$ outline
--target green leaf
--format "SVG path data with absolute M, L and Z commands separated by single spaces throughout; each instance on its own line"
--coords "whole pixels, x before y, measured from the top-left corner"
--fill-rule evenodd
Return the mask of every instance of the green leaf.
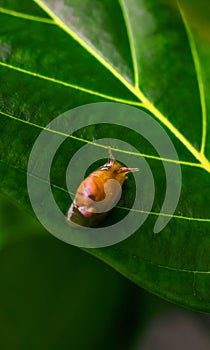
M 176 211 L 167 227 L 156 235 L 152 231 L 164 198 L 165 180 L 162 160 L 144 140 L 131 132 L 123 133 L 123 140 L 129 142 L 133 141 L 137 150 L 143 154 L 151 167 L 155 181 L 156 192 L 153 208 L 145 224 L 130 238 L 117 245 L 102 249 L 88 250 L 93 254 L 109 264 L 128 278 L 150 291 L 171 301 L 194 309 L 210 312 L 209 288 L 210 284 L 210 224 L 209 207 L 210 189 L 209 182 L 210 164 L 208 160 L 210 153 L 210 140 L 207 128 L 210 117 L 210 98 L 208 93 L 210 86 L 210 51 L 207 43 L 203 41 L 192 31 L 181 6 L 176 13 L 162 1 L 142 0 L 100 1 L 86 0 L 82 2 L 66 0 L 31 1 L 26 4 L 13 0 L 1 1 L 0 15 L 2 25 L 0 31 L 1 116 L 0 139 L 0 190 L 23 207 L 30 209 L 26 183 L 27 162 L 34 142 L 42 129 L 54 118 L 72 108 L 89 103 L 107 101 L 126 103 L 143 109 L 156 118 L 166 130 L 177 150 L 182 170 L 182 192 Z M 63 211 L 67 211 L 70 201 L 65 186 L 66 167 L 69 160 L 79 147 L 102 136 L 107 138 L 122 135 L 120 127 L 115 130 L 106 124 L 101 130 L 94 128 L 79 131 L 63 145 L 63 152 L 57 155 L 51 178 L 55 197 Z M 129 180 L 125 187 L 125 206 L 132 190 Z M 130 155 L 133 167 L 141 155 Z M 120 217 L 126 210 L 117 208 L 115 213 Z

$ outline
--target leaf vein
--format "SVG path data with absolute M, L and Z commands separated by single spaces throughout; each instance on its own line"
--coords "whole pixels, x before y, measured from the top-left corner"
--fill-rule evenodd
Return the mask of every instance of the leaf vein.
M 36 124 L 31 122 L 27 120 L 21 119 L 12 115 L 9 114 L 2 111 L 0 111 L 0 114 L 22 123 L 44 130 L 57 134 L 83 142 L 89 144 L 106 149 L 108 148 L 104 145 L 99 144 L 92 141 L 86 140 L 82 138 L 64 133 L 59 131 L 47 128 L 41 125 Z M 202 165 L 198 163 L 193 163 L 184 161 L 176 160 L 165 158 L 163 158 L 151 155 L 129 151 L 122 150 L 114 148 L 112 148 L 112 151 L 121 153 L 125 153 L 130 155 L 143 157 L 146 158 L 152 159 L 164 162 L 168 162 L 182 165 L 195 167 L 202 168 Z
M 129 18 L 126 10 L 126 6 L 124 1 L 123 0 L 119 0 L 119 2 L 122 12 L 124 19 L 125 26 L 127 31 L 127 34 L 129 42 L 131 54 L 133 64 L 134 74 L 135 87 L 137 88 L 139 85 L 139 77 L 137 59 L 135 49 L 135 47 L 133 38 L 132 27 L 131 29 Z
M 202 115 L 202 136 L 200 152 L 204 155 L 205 148 L 207 129 L 207 114 L 206 110 L 205 93 L 203 81 L 202 76 L 202 72 L 199 58 L 194 38 L 183 11 L 179 3 L 178 4 L 180 12 L 186 31 L 187 34 L 193 60 L 197 79 L 200 98 L 201 107 Z
M 108 95 L 79 86 L 69 83 L 53 78 L 34 72 L 26 70 L 22 68 L 18 67 L 2 62 L 0 62 L 0 66 L 1 66 L 29 75 L 45 80 L 74 89 L 93 95 L 100 97 L 120 103 L 123 103 L 136 106 L 144 106 L 141 102 L 137 102 L 128 100 L 126 100 Z
M 179 141 L 183 144 L 202 165 L 205 170 L 210 173 L 210 163 L 208 159 L 194 147 L 176 127 L 169 121 L 167 117 L 162 114 L 152 103 L 144 94 L 141 90 L 135 87 L 131 84 L 103 57 L 101 55 L 97 50 L 76 33 L 67 25 L 41 0 L 33 0 L 36 4 L 50 16 L 57 24 L 60 28 L 76 41 L 88 52 L 106 68 L 126 87 L 144 104 L 146 109 L 149 111 L 174 134 Z
M 191 221 L 208 222 L 206 223 L 210 222 L 210 218 L 199 218 L 183 216 L 176 215 L 164 213 L 152 212 L 130 208 L 123 207 L 119 206 L 116 206 L 116 208 L 123 210 L 135 212 L 156 216 L 169 216 L 173 219 L 178 219 Z M 53 188 L 61 190 L 61 191 L 74 196 L 76 194 L 73 192 L 69 191 L 62 187 L 51 182 L 50 184 Z M 1 163 L 9 167 L 21 172 L 25 173 L 25 170 L 14 165 L 9 164 L 6 162 L 0 159 L 0 163 Z M 48 183 L 48 181 L 33 174 L 29 173 L 27 174 L 43 182 Z
M 49 24 L 55 24 L 55 22 L 51 19 L 49 19 L 32 15 L 11 10 L 1 7 L 0 8 L 0 13 L 1 13 L 12 16 L 17 18 L 21 18 L 27 20 Z
M 178 268 L 170 266 L 157 264 L 152 262 L 153 261 L 148 261 L 148 260 L 133 254 L 129 252 L 129 253 L 123 250 L 118 247 L 114 247 L 113 245 L 113 249 L 117 251 L 117 252 L 126 256 L 130 258 L 131 257 L 139 261 L 139 262 L 143 262 L 142 261 L 148 264 L 161 269 L 164 269 L 177 272 L 182 272 L 194 274 L 210 274 L 210 271 L 196 270 Z

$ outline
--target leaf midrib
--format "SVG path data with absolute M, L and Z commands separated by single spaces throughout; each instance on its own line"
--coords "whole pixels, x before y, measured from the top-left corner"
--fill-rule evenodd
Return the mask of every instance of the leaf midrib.
M 135 87 L 130 83 L 108 62 L 96 51 L 91 47 L 76 33 L 61 20 L 43 1 L 39 0 L 33 0 L 40 8 L 50 16 L 61 29 L 69 35 L 83 47 L 88 52 L 96 59 L 120 81 L 130 91 L 143 103 L 145 108 L 150 112 L 178 138 L 179 140 L 191 153 L 203 166 L 206 171 L 210 173 L 210 163 L 203 153 L 199 152 L 171 122 L 160 112 L 144 94 L 139 88 Z M 125 26 L 128 28 L 129 24 Z M 128 33 L 128 40 L 130 36 Z M 129 45 L 132 47 L 132 44 Z

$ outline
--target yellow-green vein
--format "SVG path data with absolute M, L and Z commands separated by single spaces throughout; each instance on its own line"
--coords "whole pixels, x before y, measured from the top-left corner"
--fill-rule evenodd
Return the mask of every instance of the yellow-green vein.
M 87 42 L 78 35 L 67 25 L 42 1 L 40 0 L 32 0 L 42 9 L 53 19 L 58 26 L 59 27 L 77 42 L 88 52 L 97 60 L 108 70 L 125 86 L 135 95 L 136 89 L 108 62 L 107 62 L 96 49 L 89 45 L 89 43 Z
M 124 18 L 124 22 L 127 30 L 128 39 L 129 41 L 131 54 L 133 65 L 134 75 L 135 87 L 138 88 L 139 86 L 139 77 L 138 66 L 136 56 L 135 47 L 133 39 L 132 29 L 130 24 L 129 17 L 126 10 L 126 6 L 124 0 L 119 0 L 119 5 L 120 3 L 122 13 Z
M 19 12 L 8 9 L 7 9 L 0 7 L 0 13 L 1 13 L 12 16 L 17 18 L 21 18 L 27 20 L 38 22 L 40 22 L 48 24 L 55 24 L 55 22 L 51 19 L 40 17 Z
M 198 83 L 198 87 L 199 91 L 201 105 L 202 117 L 202 136 L 200 152 L 204 155 L 205 149 L 206 138 L 207 128 L 207 118 L 206 109 L 205 94 L 201 68 L 200 62 L 195 42 L 194 38 L 187 21 L 183 11 L 178 1 L 179 10 L 186 30 L 186 31 L 188 38 L 189 43 L 191 50 L 193 60 Z
M 43 1 L 39 0 L 33 0 L 36 4 L 40 6 L 56 23 L 59 27 L 69 35 L 76 41 L 88 52 L 106 68 L 126 87 L 144 104 L 145 108 L 149 111 L 175 135 L 179 140 L 192 154 L 202 165 L 204 169 L 208 172 L 210 172 L 210 163 L 208 159 L 194 147 L 176 127 L 158 110 L 144 94 L 140 89 L 138 89 L 130 84 L 115 68 L 100 55 L 98 51 L 91 46 L 82 38 L 76 33 L 57 16 Z
M 131 211 L 139 213 L 152 215 L 155 216 L 169 217 L 174 218 L 185 220 L 192 221 L 206 222 L 210 222 L 210 218 L 200 218 L 190 217 L 179 215 L 177 215 L 166 213 L 159 212 L 161 213 L 153 212 L 149 212 L 144 210 L 136 209 L 131 209 L 124 207 L 116 206 L 117 208 L 122 209 L 129 211 L 131 210 Z
M 155 216 L 169 217 L 182 220 L 193 221 L 197 221 L 206 223 L 210 222 L 210 218 L 202 218 L 190 217 L 178 215 L 164 213 L 152 212 L 147 211 L 143 210 L 130 208 L 118 206 L 115 207 L 122 210 L 123 210 L 135 212 L 142 214 L 145 214 Z M 75 193 L 71 191 L 69 191 L 62 187 L 53 183 L 49 183 L 52 187 L 68 194 L 75 195 Z M 19 171 L 25 172 L 24 171 L 24 170 L 8 163 L 2 160 L 0 160 L 0 163 L 2 163 Z M 29 173 L 28 174 L 28 175 L 39 180 L 43 182 L 48 183 L 48 181 L 33 174 Z M 48 131 L 53 131 L 50 129 L 48 129 Z M 105 148 L 108 148 L 104 146 L 102 146 Z M 98 143 L 97 146 L 99 146 Z
M 106 145 L 102 145 L 93 141 L 83 139 L 76 136 L 71 135 L 51 129 L 41 125 L 36 124 L 27 120 L 21 119 L 12 115 L 9 114 L 2 111 L 0 111 L 0 115 L 1 114 L 9 118 L 28 125 L 44 130 L 57 134 L 74 139 L 89 144 L 102 148 L 107 149 Z M 161 158 L 156 156 L 135 152 L 117 149 L 118 148 L 112 148 L 112 151 L 116 152 L 123 153 L 135 156 L 162 161 L 188 166 L 197 167 L 201 167 L 202 169 L 202 165 L 199 163 L 195 163 L 183 161 L 179 161 L 171 159 L 165 158 Z
M 196 270 L 194 270 L 178 268 L 166 265 L 162 265 L 154 263 L 142 257 L 140 257 L 129 252 L 129 253 L 122 249 L 119 245 L 116 245 L 112 248 L 117 252 L 123 254 L 127 256 L 132 257 L 140 261 L 141 262 L 143 261 L 148 264 L 151 265 L 155 266 L 155 267 L 169 270 L 173 271 L 190 273 L 193 274 L 209 274 L 210 272 L 210 271 Z
M 22 73 L 29 75 L 45 80 L 68 87 L 93 95 L 119 103 L 123 103 L 131 105 L 143 107 L 143 104 L 139 102 L 129 101 L 131 100 L 126 100 L 116 97 L 111 96 L 95 91 L 91 90 L 72 84 L 46 76 L 42 75 L 41 74 L 26 70 L 22 68 L 18 67 L 2 62 L 0 62 L 0 66 L 2 66 L 19 72 Z

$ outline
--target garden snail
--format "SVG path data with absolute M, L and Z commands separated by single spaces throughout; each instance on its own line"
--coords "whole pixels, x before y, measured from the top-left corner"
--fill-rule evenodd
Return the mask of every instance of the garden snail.
M 112 154 L 110 146 L 108 148 L 109 157 L 107 163 L 100 167 L 83 180 L 77 189 L 75 197 L 68 211 L 67 216 L 67 221 L 77 227 L 81 226 L 94 227 L 104 220 L 107 215 L 118 202 L 120 198 L 122 185 L 127 177 L 126 175 L 130 172 L 134 172 L 140 170 L 137 168 L 130 168 L 122 166 L 119 162 L 116 161 Z

